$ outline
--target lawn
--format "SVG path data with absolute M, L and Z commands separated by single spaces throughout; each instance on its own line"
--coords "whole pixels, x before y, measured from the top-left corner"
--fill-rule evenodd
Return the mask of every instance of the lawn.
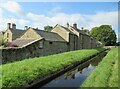
M 104 48 L 99 48 L 95 49 L 79 50 L 75 51 L 67 52 L 59 54 L 52 55 L 50 56 L 34 58 L 29 59 L 25 59 L 25 60 L 12 63 L 5 64 L 0 66 L 1 69 L 2 67 L 2 87 L 17 87 L 22 86 L 27 84 L 31 81 L 39 77 L 41 78 L 45 76 L 49 75 L 53 72 L 61 69 L 65 67 L 74 63 L 75 62 L 83 60 L 83 59 L 93 55 L 100 52 L 104 50 Z
M 118 87 L 118 48 L 112 48 L 107 55 L 103 58 L 102 62 L 100 62 L 100 63 L 97 67 L 92 73 L 85 81 L 82 85 L 81 87 Z

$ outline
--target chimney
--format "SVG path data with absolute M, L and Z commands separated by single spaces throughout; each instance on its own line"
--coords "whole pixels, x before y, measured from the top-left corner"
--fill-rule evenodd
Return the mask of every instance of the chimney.
M 69 28 L 69 23 L 67 22 L 66 26 L 67 24 L 67 28 Z
M 24 30 L 27 30 L 28 28 L 28 26 L 26 26 L 25 25 Z
M 11 23 L 7 23 L 7 29 L 10 29 L 11 25 Z
M 16 29 L 16 24 L 14 22 L 12 25 L 12 29 Z
M 77 24 L 75 23 L 74 22 L 73 26 L 77 31 Z

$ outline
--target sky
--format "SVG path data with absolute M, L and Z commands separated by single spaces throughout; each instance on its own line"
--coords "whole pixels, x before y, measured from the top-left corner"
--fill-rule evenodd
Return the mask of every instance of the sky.
M 12 1 L 8 0 L 10 1 L 5 1 L 1 3 L 0 4 L 0 30 L 6 30 L 7 24 L 8 22 L 12 23 L 16 23 L 17 28 L 24 29 L 24 26 L 27 26 L 42 29 L 43 31 L 44 26 L 49 25 L 53 26 L 53 27 L 57 24 L 59 24 L 65 26 L 68 21 L 71 26 L 73 23 L 77 23 L 78 27 L 79 28 L 83 27 L 86 29 L 91 30 L 91 28 L 102 25 L 111 25 L 114 30 L 115 30 L 116 34 L 120 33 L 119 31 L 118 33 L 118 2 L 20 2 Z

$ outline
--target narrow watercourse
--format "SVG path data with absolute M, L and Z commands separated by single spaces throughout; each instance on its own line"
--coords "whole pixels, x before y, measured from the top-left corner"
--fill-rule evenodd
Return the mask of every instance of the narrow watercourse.
M 33 88 L 36 88 L 36 89 L 42 89 L 42 88 L 46 88 L 46 87 L 76 87 L 77 89 L 84 81 L 89 75 L 94 70 L 97 65 L 99 63 L 99 61 L 101 61 L 102 59 L 107 54 L 108 49 L 105 50 L 99 53 L 97 53 L 87 58 L 86 58 L 83 60 L 79 62 L 77 62 L 72 65 L 68 66 L 58 71 L 55 72 L 49 76 L 45 77 L 43 79 L 39 79 L 37 81 L 34 81 L 34 83 L 32 82 L 32 83 L 25 87 L 26 89 L 33 89 Z M 71 76 L 71 78 L 74 78 L 75 81 L 74 82 L 76 81 L 76 82 L 78 82 L 77 84 L 75 84 L 75 86 L 73 86 L 74 84 L 69 84 L 72 81 L 68 79 L 68 81 L 70 81 L 70 82 L 68 82 L 66 81 L 67 75 L 68 74 L 68 77 L 70 77 Z M 77 75 L 78 72 L 82 72 L 83 71 L 83 73 L 77 76 L 79 76 L 82 77 L 82 80 L 80 79 L 79 80 L 81 80 L 81 81 L 79 81 L 80 82 L 76 81 L 75 75 Z M 65 82 L 65 84 L 64 85 L 60 85 L 62 82 Z M 55 80 L 57 79 L 58 82 L 59 83 L 55 84 L 56 82 Z M 84 74 L 83 74 L 85 72 L 85 75 L 87 73 L 88 75 L 84 76 Z M 76 71 L 76 73 L 73 73 L 73 71 Z M 69 74 L 72 74 L 72 75 L 69 75 Z M 87 71 L 89 71 L 89 73 Z M 82 76 L 84 76 L 83 78 Z M 66 86 L 63 86 L 66 85 Z M 94 64 L 94 63 L 96 63 Z M 81 75 L 83 75 L 81 76 Z M 88 67 L 88 68 L 87 67 Z M 85 70 L 85 71 L 84 70 Z M 72 71 L 72 72 L 71 71 Z M 66 76 L 66 77 L 65 76 Z M 65 77 L 65 78 L 64 77 Z M 64 78 L 64 79 L 63 78 Z M 68 84 L 67 83 L 68 83 Z
M 84 63 L 81 64 L 74 68 L 62 75 L 49 82 L 49 83 L 38 89 L 43 89 L 47 87 L 73 87 L 77 89 L 84 81 L 91 73 L 96 67 L 98 64 L 107 53 L 108 52 L 104 52 L 100 54 L 93 58 L 92 58 Z

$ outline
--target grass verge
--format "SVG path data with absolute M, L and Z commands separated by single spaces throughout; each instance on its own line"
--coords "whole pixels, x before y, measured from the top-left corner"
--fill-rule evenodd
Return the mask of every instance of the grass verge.
M 50 56 L 42 57 L 27 59 L 22 61 L 11 63 L 5 64 L 0 66 L 1 69 L 2 67 L 2 87 L 17 87 L 21 86 L 26 85 L 31 81 L 37 78 L 38 78 L 38 76 L 41 78 L 45 76 L 49 75 L 53 72 L 61 69 L 65 67 L 74 63 L 75 62 L 80 61 L 88 57 L 100 52 L 104 50 L 104 48 L 99 48 L 95 49 L 81 50 L 80 50 L 68 52 L 63 53 L 59 54 L 52 55 Z
M 82 85 L 81 87 L 118 87 L 118 48 L 112 48 L 109 52 L 103 59 L 99 64 L 97 67 L 92 73 L 85 81 Z

